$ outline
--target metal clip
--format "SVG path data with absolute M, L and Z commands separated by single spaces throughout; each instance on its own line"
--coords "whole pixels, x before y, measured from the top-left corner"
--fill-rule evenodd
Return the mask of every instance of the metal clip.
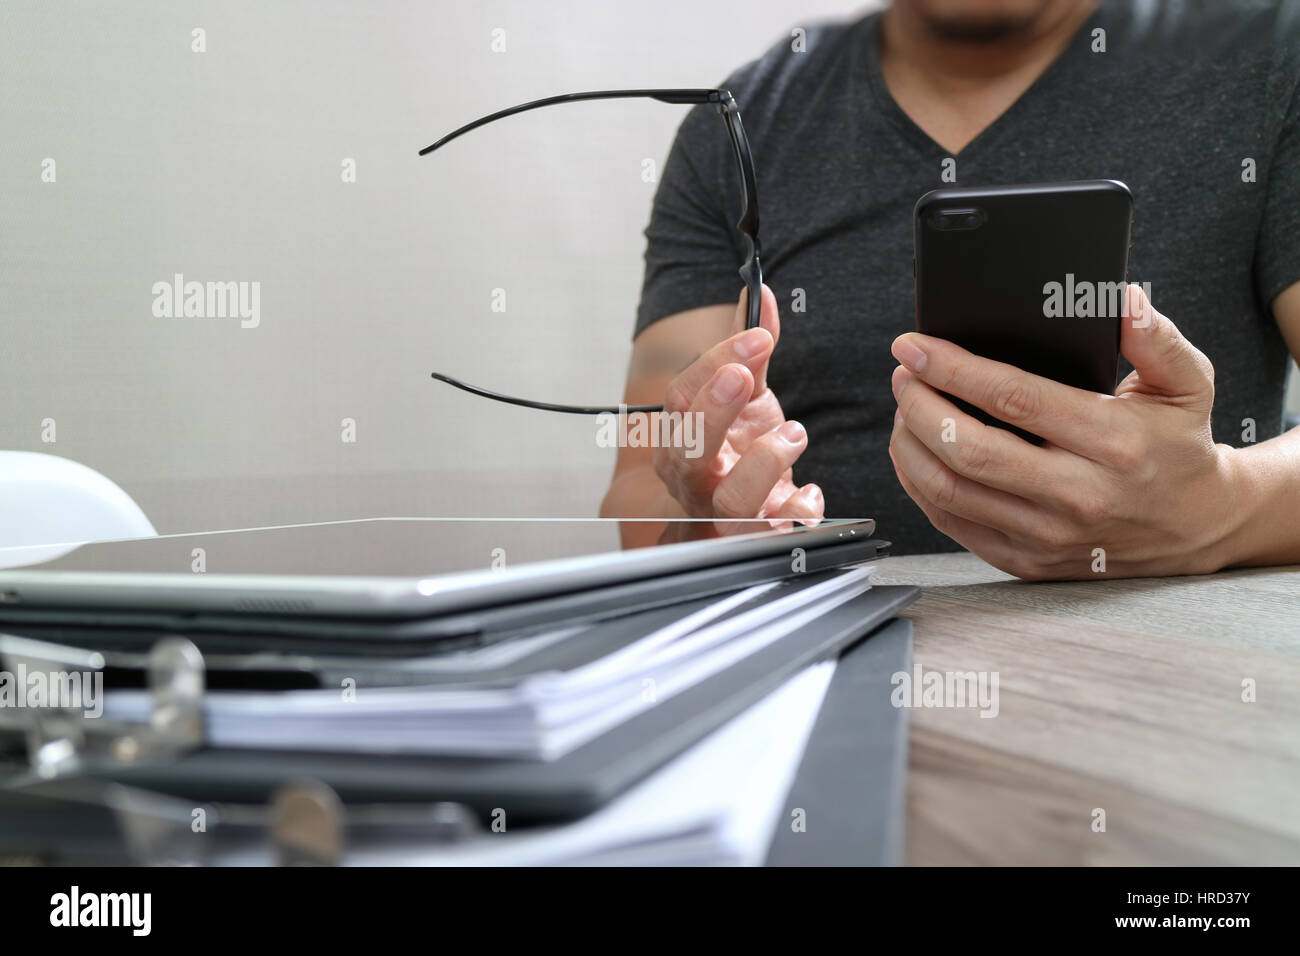
M 29 769 L 39 778 L 48 779 L 77 771 L 89 762 L 133 763 L 146 759 L 172 758 L 203 743 L 203 700 L 206 682 L 202 655 L 192 642 L 182 637 L 167 637 L 155 644 L 148 655 L 147 674 L 152 706 L 147 721 L 110 720 L 102 717 L 104 656 L 98 652 L 12 635 L 0 635 L 0 658 L 8 669 L 3 676 L 14 682 L 18 694 L 28 694 L 28 685 L 47 689 L 38 701 L 21 700 L 19 707 L 0 706 L 0 734 L 17 732 L 25 738 Z
M 150 651 L 146 670 L 152 707 L 148 724 L 128 728 L 112 742 L 112 756 L 117 762 L 130 763 L 145 758 L 174 757 L 203 743 L 203 702 L 206 685 L 203 656 L 190 640 L 180 637 L 168 637 L 155 644 Z
M 337 866 L 342 858 L 345 844 L 345 812 L 342 802 L 332 789 L 320 781 L 309 780 L 281 786 L 271 797 L 270 834 L 280 866 Z

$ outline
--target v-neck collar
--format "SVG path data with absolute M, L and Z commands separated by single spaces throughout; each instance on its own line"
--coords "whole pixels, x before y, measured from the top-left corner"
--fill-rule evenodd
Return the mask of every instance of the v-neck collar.
M 881 112 L 911 145 L 928 156 L 935 155 L 965 159 L 1002 135 L 1005 130 L 1014 123 L 1016 116 L 1026 108 L 1025 104 L 1043 95 L 1045 90 L 1056 84 L 1079 54 L 1077 47 L 1100 24 L 1106 5 L 1103 0 L 1076 32 L 1062 51 L 1020 96 L 959 151 L 953 154 L 931 137 L 897 103 L 887 85 L 881 63 L 881 23 L 883 11 L 868 18 L 865 34 L 865 58 L 869 86 Z

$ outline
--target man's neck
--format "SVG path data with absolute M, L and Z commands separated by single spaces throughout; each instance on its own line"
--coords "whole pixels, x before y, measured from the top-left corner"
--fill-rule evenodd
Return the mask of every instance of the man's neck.
M 881 33 L 881 67 L 885 82 L 899 107 L 932 139 L 954 156 L 1020 98 L 1061 54 L 1096 8 L 1096 0 L 1057 0 L 1026 26 L 998 39 L 959 40 L 934 29 L 907 4 L 891 6 L 884 14 Z
M 1031 22 L 1004 37 L 975 40 L 955 38 L 936 30 L 909 4 L 893 4 L 882 14 L 882 60 L 921 77 L 938 92 L 958 93 L 973 87 L 984 87 L 991 81 L 1023 75 L 1038 76 L 1059 56 L 1070 40 L 1096 9 L 1096 0 L 1056 0 Z

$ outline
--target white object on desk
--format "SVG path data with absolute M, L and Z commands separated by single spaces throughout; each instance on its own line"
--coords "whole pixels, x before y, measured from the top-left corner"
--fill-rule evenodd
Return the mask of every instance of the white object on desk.
M 0 548 L 22 548 L 7 554 L 0 550 L 0 567 L 16 566 L 13 562 L 33 563 L 36 545 L 49 554 L 38 560 L 50 560 L 86 542 L 154 536 L 156 532 L 146 515 L 124 490 L 99 472 L 69 459 L 35 452 L 0 451 Z

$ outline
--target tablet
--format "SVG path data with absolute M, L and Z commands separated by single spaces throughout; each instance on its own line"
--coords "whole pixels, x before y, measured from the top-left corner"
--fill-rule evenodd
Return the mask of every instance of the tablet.
M 763 559 L 770 565 L 789 565 L 792 573 L 821 551 L 869 541 L 875 526 L 873 520 L 828 520 L 815 527 L 770 528 L 770 522 L 756 521 L 752 532 L 621 552 L 616 519 L 526 519 L 380 518 L 246 530 L 175 535 L 79 545 L 51 559 L 47 549 L 0 549 L 0 601 L 0 620 L 31 619 L 23 612 L 87 609 L 258 617 L 264 620 L 328 619 L 406 621 L 622 586 L 633 589 L 670 576 L 682 582 L 683 598 L 690 597 L 683 577 Z M 13 568 L 26 558 L 42 562 Z

